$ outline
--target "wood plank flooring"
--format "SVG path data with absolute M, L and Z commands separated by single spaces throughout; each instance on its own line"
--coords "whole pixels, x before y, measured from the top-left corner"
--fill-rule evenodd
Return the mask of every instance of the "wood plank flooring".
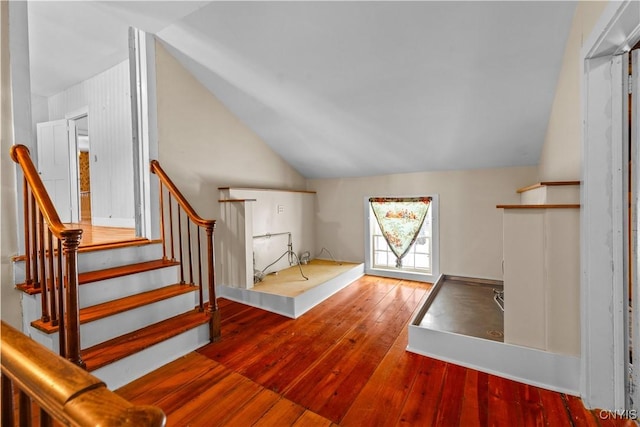
M 91 225 L 90 223 L 84 222 L 79 223 L 70 223 L 64 224 L 70 228 L 81 228 L 83 231 L 80 247 L 88 247 L 104 245 L 123 242 L 128 242 L 138 240 L 135 234 L 135 228 L 130 228 L 112 227 Z
M 168 426 L 331 426 L 596 426 L 637 425 L 629 420 L 600 420 L 597 411 L 587 411 L 578 398 L 545 390 L 407 352 L 407 325 L 430 290 L 430 284 L 365 276 L 295 320 L 226 300 L 219 300 L 222 322 L 222 338 L 118 390 L 119 394 L 137 404 L 158 405 L 168 415 Z

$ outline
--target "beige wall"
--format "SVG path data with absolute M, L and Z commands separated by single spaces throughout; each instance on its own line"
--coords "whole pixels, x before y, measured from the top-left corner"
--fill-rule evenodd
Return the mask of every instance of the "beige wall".
M 20 295 L 14 288 L 12 256 L 18 254 L 16 206 L 16 192 L 15 165 L 8 154 L 13 142 L 13 123 L 11 95 L 11 84 L 9 67 L 8 14 L 8 2 L 0 2 L 0 9 L 0 56 L 0 90 L 1 94 L 0 119 L 0 134 L 1 138 L 0 151 L 0 181 L 1 185 L 0 194 L 1 203 L 0 218 L 0 232 L 2 237 L 0 241 L 0 266 L 1 270 L 0 283 L 0 298 L 1 302 L 0 311 L 2 320 L 21 330 L 21 312 Z
M 590 33 L 607 4 L 607 1 L 581 1 L 577 6 L 572 25 L 566 45 L 561 71 L 558 81 L 555 96 L 539 165 L 539 172 L 541 181 L 562 180 L 578 180 L 581 176 L 581 110 L 582 106 L 580 94 L 581 74 L 580 54 L 583 43 Z
M 237 186 L 269 188 L 305 189 L 305 179 L 232 114 L 170 54 L 161 44 L 156 43 L 159 144 L 159 160 L 161 165 L 201 216 L 219 218 L 218 187 Z
M 516 189 L 537 182 L 537 169 L 533 167 L 507 168 L 463 171 L 429 172 L 358 178 L 309 180 L 309 189 L 317 191 L 317 208 L 316 239 L 318 252 L 324 246 L 338 259 L 363 262 L 364 258 L 364 202 L 366 197 L 373 196 L 439 194 L 440 238 L 440 273 L 498 279 L 502 279 L 502 210 L 496 208 L 496 204 L 512 204 L 520 202 Z

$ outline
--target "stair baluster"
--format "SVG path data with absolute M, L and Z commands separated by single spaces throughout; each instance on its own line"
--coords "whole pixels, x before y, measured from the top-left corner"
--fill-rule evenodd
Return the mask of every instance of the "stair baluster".
M 218 340 L 220 336 L 220 319 L 215 290 L 215 275 L 214 232 L 216 221 L 203 219 L 198 215 L 161 167 L 158 161 L 153 160 L 150 165 L 152 173 L 159 177 L 161 233 L 163 242 L 163 253 L 166 258 L 167 248 L 171 251 L 172 260 L 175 260 L 176 244 L 181 265 L 180 270 L 181 283 L 185 283 L 183 263 L 188 263 L 190 284 L 194 284 L 193 263 L 193 251 L 194 239 L 198 248 L 194 251 L 198 254 L 199 292 L 199 311 L 206 311 L 209 317 L 210 341 L 213 342 Z M 202 244 L 200 235 L 201 231 L 206 233 L 206 267 L 208 302 L 204 304 L 203 289 L 205 285 L 203 281 Z M 191 238 L 191 224 L 197 228 L 197 239 Z M 177 218 L 173 218 L 173 200 L 174 198 L 177 211 Z M 186 226 L 187 237 L 184 241 L 182 229 Z M 164 213 L 165 206 L 168 210 L 168 219 Z M 180 213 L 185 212 L 184 218 Z M 186 257 L 184 251 L 188 252 Z M 168 197 L 165 198 L 165 191 Z

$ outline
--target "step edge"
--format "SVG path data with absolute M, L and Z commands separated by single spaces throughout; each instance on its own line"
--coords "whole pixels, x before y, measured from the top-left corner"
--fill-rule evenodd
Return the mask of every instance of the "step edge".
M 78 253 L 89 253 L 104 250 L 120 249 L 122 248 L 143 246 L 162 243 L 162 239 L 135 238 L 130 240 L 108 243 L 96 244 L 84 246 L 80 246 L 78 249 Z M 15 263 L 25 261 L 27 255 L 21 254 L 23 255 L 13 255 L 10 260 Z M 57 253 L 57 250 L 53 251 Z
M 157 260 L 147 261 L 104 269 L 86 272 L 79 274 L 78 283 L 79 285 L 83 285 L 116 278 L 123 277 L 130 275 L 163 269 L 181 265 L 179 261 L 156 259 Z M 88 279 L 83 276 L 100 272 L 120 269 L 124 271 L 125 267 L 138 266 L 145 264 L 156 263 L 162 261 L 161 265 L 154 266 L 150 266 L 146 268 L 134 269 L 134 270 L 111 275 L 105 275 L 102 277 Z M 27 294 L 32 295 L 41 294 L 41 288 L 36 288 L 23 282 L 15 285 L 15 289 L 19 290 Z
M 109 301 L 80 309 L 80 324 L 82 325 L 128 311 L 133 310 L 178 296 L 198 290 L 198 287 L 187 284 L 181 284 L 177 283 L 152 290 Z M 115 305 L 116 302 L 122 302 L 144 294 L 152 295 L 168 288 L 180 286 L 185 288 L 183 290 L 166 295 L 164 295 L 139 302 L 141 303 L 126 307 L 124 306 L 118 307 L 114 310 L 101 315 L 89 316 L 82 317 L 83 310 L 89 309 L 102 306 Z M 59 331 L 59 326 L 47 326 L 41 323 L 39 319 L 31 322 L 31 326 L 46 334 L 52 334 Z
M 82 356 L 88 371 L 93 371 L 123 359 L 131 355 L 146 349 L 154 345 L 166 340 L 184 333 L 205 324 L 209 321 L 209 317 L 206 312 L 201 312 L 196 309 L 195 310 L 184 313 L 126 334 L 85 349 L 81 350 Z M 145 329 L 156 327 L 165 322 L 177 321 L 178 318 L 197 315 L 201 315 L 201 319 L 192 320 L 187 324 L 175 329 L 171 329 L 169 333 L 162 334 L 154 340 L 148 342 L 143 345 L 133 346 L 127 351 L 114 357 L 114 358 L 99 364 L 92 365 L 91 360 L 92 360 L 91 351 L 98 355 L 100 349 L 132 341 L 129 337 L 133 338 L 138 334 Z

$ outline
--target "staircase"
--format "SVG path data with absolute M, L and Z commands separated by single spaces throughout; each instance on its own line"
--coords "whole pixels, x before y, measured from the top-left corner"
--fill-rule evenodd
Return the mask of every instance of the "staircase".
M 80 343 L 82 359 L 90 372 L 107 383 L 109 389 L 117 388 L 209 342 L 208 315 L 198 308 L 198 286 L 179 283 L 179 262 L 163 260 L 162 243 L 136 239 L 113 247 L 81 248 L 78 255 L 80 319 Z M 57 325 L 42 321 L 41 290 L 25 284 L 24 259 L 18 259 L 14 265 L 18 289 L 22 291 L 23 321 L 23 331 L 33 339 L 54 351 L 59 348 L 60 342 Z
M 23 332 L 38 342 L 101 379 L 111 388 L 117 388 L 209 342 L 217 340 L 220 335 L 220 320 L 215 291 L 214 220 L 204 219 L 198 215 L 157 162 L 151 161 L 150 170 L 159 180 L 160 241 L 136 239 L 115 244 L 81 247 L 83 229 L 63 224 L 31 159 L 28 147 L 16 145 L 11 148 L 11 157 L 20 166 L 24 180 L 23 194 L 24 254 L 14 260 L 16 287 L 22 291 Z

